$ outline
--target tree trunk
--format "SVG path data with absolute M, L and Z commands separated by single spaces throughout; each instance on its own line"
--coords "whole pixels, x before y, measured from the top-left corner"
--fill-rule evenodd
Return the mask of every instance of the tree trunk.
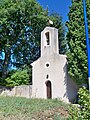
M 2 78 L 4 78 L 5 79 L 8 73 L 8 66 L 10 62 L 11 50 L 9 49 L 10 50 L 5 50 L 5 57 L 3 65 L 2 74 Z

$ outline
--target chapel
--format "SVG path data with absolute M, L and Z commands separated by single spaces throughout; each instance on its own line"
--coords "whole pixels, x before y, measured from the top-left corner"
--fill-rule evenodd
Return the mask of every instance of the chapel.
M 58 29 L 57 29 L 53 27 L 46 27 L 41 33 L 41 54 L 40 58 L 35 61 L 31 64 L 32 66 L 32 98 L 52 99 L 57 98 L 62 100 L 66 102 L 72 102 L 77 95 L 77 87 L 76 83 L 72 80 L 71 79 L 68 74 L 67 67 L 67 56 L 62 54 L 59 54 L 59 50 L 58 35 Z

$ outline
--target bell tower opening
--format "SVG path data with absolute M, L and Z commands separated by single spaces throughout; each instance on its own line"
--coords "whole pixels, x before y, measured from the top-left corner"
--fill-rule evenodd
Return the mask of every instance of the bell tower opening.
M 50 36 L 49 32 L 47 32 L 45 33 L 46 41 L 46 45 L 50 45 Z

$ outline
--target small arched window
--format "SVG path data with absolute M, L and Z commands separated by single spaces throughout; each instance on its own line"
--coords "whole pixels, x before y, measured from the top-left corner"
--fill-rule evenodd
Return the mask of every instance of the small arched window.
M 46 79 L 50 78 L 49 77 L 48 73 L 46 76 Z

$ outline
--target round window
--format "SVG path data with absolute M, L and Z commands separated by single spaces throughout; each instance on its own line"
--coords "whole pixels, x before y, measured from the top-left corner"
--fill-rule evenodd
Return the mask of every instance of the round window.
M 49 63 L 48 64 L 47 62 L 46 67 L 49 67 Z

